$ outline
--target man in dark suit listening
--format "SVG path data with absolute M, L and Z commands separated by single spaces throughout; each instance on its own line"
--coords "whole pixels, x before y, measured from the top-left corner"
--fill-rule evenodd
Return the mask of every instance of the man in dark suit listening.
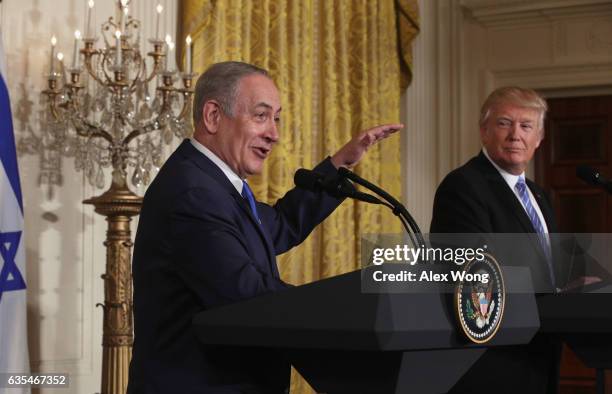
M 194 102 L 194 138 L 184 141 L 166 162 L 145 194 L 135 243 L 133 265 L 135 336 L 128 391 L 133 394 L 172 393 L 285 393 L 289 382 L 289 364 L 272 350 L 204 346 L 197 342 L 192 326 L 192 318 L 198 312 L 288 288 L 280 278 L 275 256 L 302 242 L 319 222 L 324 220 L 342 201 L 325 193 L 292 189 L 273 206 L 257 202 L 245 180 L 249 176 L 261 173 L 264 161 L 279 138 L 278 124 L 281 112 L 279 92 L 266 70 L 237 61 L 214 64 L 201 76 L 196 84 Z M 324 174 L 334 173 L 340 166 L 353 167 L 370 146 L 401 128 L 400 123 L 373 127 L 357 135 L 335 154 L 316 165 L 315 170 Z
M 438 187 L 434 202 L 430 233 L 531 233 L 538 234 L 521 243 L 501 252 L 506 256 L 511 256 L 506 263 L 529 266 L 537 290 L 549 292 L 555 291 L 561 274 L 552 257 L 549 233 L 556 233 L 557 229 L 551 205 L 542 189 L 525 177 L 525 170 L 544 137 L 544 119 L 547 108 L 546 101 L 533 90 L 516 87 L 504 87 L 493 91 L 482 106 L 479 120 L 482 151 L 464 165 L 448 174 Z M 557 391 L 558 356 L 559 345 L 537 336 L 530 345 L 508 349 L 501 348 L 487 351 L 453 389 L 453 393 L 478 393 L 482 392 L 511 393 L 552 393 Z

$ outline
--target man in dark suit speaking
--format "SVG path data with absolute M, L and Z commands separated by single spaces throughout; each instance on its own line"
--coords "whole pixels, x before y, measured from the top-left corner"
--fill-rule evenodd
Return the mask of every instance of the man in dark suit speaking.
M 264 162 L 279 139 L 278 124 L 281 112 L 279 92 L 266 71 L 252 65 L 238 62 L 225 62 L 213 65 L 200 77 L 195 87 L 194 106 L 194 137 L 182 143 L 166 162 L 145 195 L 135 243 L 133 265 L 135 336 L 128 391 L 133 394 L 142 393 L 285 393 L 289 382 L 289 364 L 272 351 L 226 347 L 210 347 L 199 344 L 192 329 L 192 318 L 198 312 L 288 288 L 280 278 L 275 256 L 302 242 L 319 222 L 324 220 L 342 201 L 325 193 L 292 189 L 273 206 L 257 202 L 245 180 L 249 176 L 261 173 Z M 370 146 L 401 128 L 402 124 L 390 124 L 372 128 L 357 135 L 333 155 L 316 166 L 315 170 L 324 174 L 334 173 L 340 166 L 353 167 Z
M 535 91 L 516 87 L 504 87 L 493 91 L 482 106 L 479 123 L 482 151 L 464 165 L 448 174 L 439 186 L 435 197 L 430 233 L 533 233 L 537 235 L 518 245 L 512 245 L 508 254 L 512 256 L 510 264 L 528 265 L 537 288 L 551 293 L 558 286 L 559 268 L 553 264 L 549 233 L 558 232 L 552 209 L 542 189 L 525 177 L 525 170 L 544 137 L 544 119 L 548 104 Z M 453 393 L 477 393 L 481 392 L 512 393 L 537 393 L 556 392 L 558 345 L 537 338 L 529 346 L 488 351 L 460 381 L 454 389 Z

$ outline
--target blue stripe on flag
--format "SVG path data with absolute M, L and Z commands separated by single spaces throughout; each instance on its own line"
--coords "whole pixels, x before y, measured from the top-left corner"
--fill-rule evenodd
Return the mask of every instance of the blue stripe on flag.
M 11 110 L 8 90 L 2 75 L 0 75 L 0 160 L 3 166 L 17 200 L 22 214 L 23 214 L 23 209 L 22 194 L 19 180 L 15 142 L 13 131 Z

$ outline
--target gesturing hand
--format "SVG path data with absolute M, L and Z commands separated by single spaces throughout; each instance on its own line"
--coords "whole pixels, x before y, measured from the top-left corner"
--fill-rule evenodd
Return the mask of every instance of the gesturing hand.
M 403 124 L 387 124 L 374 127 L 363 131 L 354 137 L 334 154 L 331 159 L 332 163 L 336 168 L 343 167 L 351 168 L 359 162 L 368 149 L 379 141 L 384 139 L 403 128 Z

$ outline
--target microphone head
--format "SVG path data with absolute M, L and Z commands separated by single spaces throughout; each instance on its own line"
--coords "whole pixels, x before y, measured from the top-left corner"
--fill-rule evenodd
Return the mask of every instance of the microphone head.
M 316 191 L 320 189 L 321 185 L 321 180 L 324 176 L 320 173 L 302 168 L 300 168 L 295 172 L 294 177 L 294 184 L 299 188 L 311 191 Z
M 581 165 L 576 168 L 576 176 L 582 180 L 589 184 L 596 185 L 600 185 L 601 181 L 599 172 L 595 169 L 591 167 L 585 165 Z

